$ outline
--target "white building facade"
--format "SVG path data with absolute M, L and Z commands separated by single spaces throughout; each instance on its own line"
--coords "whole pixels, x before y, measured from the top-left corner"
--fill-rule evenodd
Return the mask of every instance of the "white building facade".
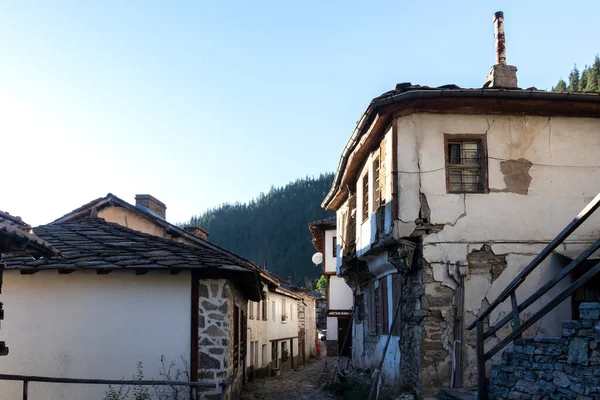
M 353 360 L 359 367 L 372 368 L 381 362 L 387 336 L 394 336 L 386 351 L 382 374 L 385 383 L 401 386 L 414 386 L 423 395 L 435 395 L 439 389 L 459 379 L 463 386 L 473 386 L 476 378 L 475 335 L 464 328 L 585 206 L 600 190 L 600 121 L 597 111 L 599 97 L 591 95 L 570 96 L 531 90 L 461 89 L 457 87 L 427 88 L 403 84 L 371 102 L 344 151 L 332 189 L 322 205 L 337 212 L 337 234 L 343 244 L 338 254 L 338 273 L 346 278 L 354 292 L 356 316 L 353 332 Z M 520 299 L 536 290 L 597 237 L 599 222 L 596 216 L 574 234 L 516 293 Z M 559 336 L 562 320 L 571 318 L 572 301 L 568 300 L 534 325 L 526 334 L 540 336 Z M 509 303 L 490 315 L 491 323 L 500 320 L 510 309 Z M 509 333 L 508 327 L 496 334 L 496 341 Z M 529 314 L 545 303 L 541 301 L 530 307 Z M 400 303 L 396 324 L 391 324 Z

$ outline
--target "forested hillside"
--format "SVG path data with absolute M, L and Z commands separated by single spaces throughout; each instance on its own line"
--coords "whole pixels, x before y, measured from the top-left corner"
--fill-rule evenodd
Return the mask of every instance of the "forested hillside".
M 597 54 L 592 65 L 584 67 L 583 71 L 580 72 L 576 65 L 574 67 L 568 76 L 568 82 L 566 82 L 561 78 L 555 87 L 552 88 L 553 91 L 566 92 L 600 92 L 600 58 Z
M 312 237 L 308 229 L 308 223 L 334 215 L 333 212 L 327 212 L 319 206 L 331 186 L 334 174 L 323 174 L 317 178 L 309 178 L 299 179 L 283 187 L 273 188 L 266 194 L 262 193 L 255 199 L 247 203 L 224 204 L 206 211 L 200 215 L 192 217 L 189 223 L 200 227 L 209 231 L 209 240 L 241 255 L 260 265 L 266 262 L 270 271 L 282 277 L 291 277 L 295 283 L 304 285 L 304 277 L 315 278 L 321 276 L 321 268 L 312 265 L 311 258 L 315 251 L 311 241 Z

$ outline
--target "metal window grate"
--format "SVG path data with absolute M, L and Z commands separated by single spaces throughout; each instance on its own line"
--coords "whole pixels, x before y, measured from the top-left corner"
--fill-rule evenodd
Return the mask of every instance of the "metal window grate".
M 455 193 L 473 193 L 484 192 L 484 176 L 481 139 L 477 141 L 456 141 L 448 142 L 447 149 L 447 171 L 448 191 Z

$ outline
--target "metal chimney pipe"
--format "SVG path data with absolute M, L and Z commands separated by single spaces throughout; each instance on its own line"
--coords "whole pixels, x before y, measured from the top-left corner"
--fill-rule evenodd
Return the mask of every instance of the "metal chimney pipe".
M 506 47 L 505 43 L 504 22 L 504 16 L 502 11 L 494 13 L 495 42 L 496 52 L 496 64 L 506 65 Z

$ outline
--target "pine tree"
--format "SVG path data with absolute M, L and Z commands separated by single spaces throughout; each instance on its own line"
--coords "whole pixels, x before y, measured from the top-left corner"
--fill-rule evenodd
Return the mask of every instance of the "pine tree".
M 594 92 L 598 91 L 598 76 L 596 71 L 592 66 L 585 71 L 586 73 L 586 82 L 585 86 L 581 85 L 582 87 L 582 91 L 587 92 Z
M 567 85 L 565 81 L 561 78 L 555 87 L 552 88 L 552 91 L 560 92 L 564 92 L 568 91 Z
M 577 68 L 575 64 L 573 69 L 569 75 L 569 80 L 568 91 L 572 92 L 576 92 L 580 90 L 579 82 L 580 78 L 580 74 L 578 69 Z
M 588 81 L 588 69 L 587 65 L 586 65 L 580 75 L 579 84 L 579 91 L 585 91 Z
M 334 213 L 321 209 L 320 204 L 330 188 L 333 180 L 333 174 L 329 173 L 316 178 L 299 179 L 283 187 L 271 187 L 268 193 L 262 193 L 248 203 L 223 204 L 190 218 L 189 224 L 202 227 L 208 231 L 210 241 L 245 257 L 259 265 L 268 264 L 268 270 L 282 277 L 293 277 L 296 284 L 303 285 L 306 277 L 317 278 L 320 274 L 321 268 L 315 268 L 310 258 L 315 252 L 311 242 L 312 237 L 308 228 L 309 222 L 326 218 Z

